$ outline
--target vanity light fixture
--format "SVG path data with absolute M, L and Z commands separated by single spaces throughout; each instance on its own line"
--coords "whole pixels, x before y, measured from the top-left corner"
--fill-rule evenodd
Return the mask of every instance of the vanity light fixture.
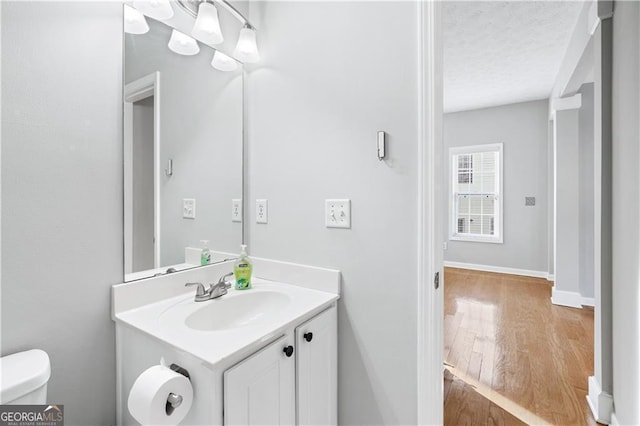
M 135 34 L 144 34 L 149 31 L 149 27 L 143 14 L 139 11 L 127 5 L 124 5 L 124 29 L 126 33 Z
M 238 63 L 234 59 L 223 53 L 219 51 L 215 51 L 211 64 L 214 68 L 218 70 L 227 72 L 236 70 L 238 67 Z
M 133 0 L 133 6 L 142 13 L 154 19 L 159 20 L 165 20 L 173 17 L 174 13 L 169 0 Z
M 197 41 L 189 36 L 177 30 L 173 29 L 168 45 L 169 49 L 176 53 L 183 55 L 193 55 L 198 54 L 200 50 Z
M 206 2 L 202 2 L 198 7 L 198 12 L 194 26 L 191 33 L 195 37 L 209 44 L 217 44 L 222 43 L 224 39 L 221 31 L 217 9 L 213 4 Z
M 234 56 L 244 63 L 254 63 L 259 61 L 260 59 L 256 41 L 256 30 L 246 22 L 240 32 L 237 44 L 234 52 Z
M 251 63 L 258 62 L 260 58 L 256 40 L 256 30 L 244 16 L 233 6 L 226 0 L 177 0 L 177 5 L 190 15 L 197 19 L 191 34 L 200 40 L 208 44 L 214 44 L 222 42 L 223 38 L 222 34 L 219 28 L 219 21 L 216 6 L 221 7 L 231 15 L 243 25 L 240 31 L 238 39 L 233 55 L 238 60 L 245 63 Z M 213 32 L 219 32 L 220 42 L 207 40 L 210 35 L 203 33 L 202 29 L 209 25 L 213 28 L 215 24 L 215 30 L 209 30 L 209 34 Z

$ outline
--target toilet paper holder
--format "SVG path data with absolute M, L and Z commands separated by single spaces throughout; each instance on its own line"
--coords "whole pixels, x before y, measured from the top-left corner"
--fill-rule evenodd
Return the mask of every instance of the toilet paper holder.
M 183 397 L 174 393 L 170 393 L 167 398 L 165 409 L 166 414 L 169 416 L 172 414 L 175 409 L 181 405 L 183 401 Z M 176 364 L 171 364 L 169 368 L 173 371 L 184 376 L 190 380 L 190 376 L 187 370 L 183 368 Z

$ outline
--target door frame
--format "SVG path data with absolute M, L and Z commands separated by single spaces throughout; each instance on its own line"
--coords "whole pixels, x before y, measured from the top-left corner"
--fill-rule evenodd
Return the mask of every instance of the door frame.
M 443 336 L 443 312 L 444 308 L 443 289 L 444 282 L 443 269 L 443 220 L 442 197 L 443 137 L 442 133 L 443 111 L 443 82 L 442 1 L 420 1 L 418 17 L 419 43 L 418 79 L 419 83 L 418 118 L 419 131 L 418 162 L 418 221 L 418 244 L 417 335 L 417 424 L 443 424 L 444 383 L 443 354 L 444 347 Z M 434 283 L 436 274 L 439 274 L 439 288 Z
M 124 90 L 123 103 L 124 177 L 124 256 L 125 276 L 133 272 L 133 159 L 133 111 L 134 103 L 152 96 L 154 100 L 153 125 L 154 165 L 153 169 L 154 183 L 154 268 L 160 267 L 160 207 L 160 142 L 161 138 L 160 125 L 160 112 L 161 108 L 160 89 L 160 72 L 156 72 L 146 75 L 125 85 Z

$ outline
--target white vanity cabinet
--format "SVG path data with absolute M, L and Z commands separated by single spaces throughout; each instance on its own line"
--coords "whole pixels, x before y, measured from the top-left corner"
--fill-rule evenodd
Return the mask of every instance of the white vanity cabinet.
M 337 425 L 337 309 L 333 306 L 300 325 L 279 339 L 224 372 L 224 425 L 294 425 Z
M 290 335 L 282 337 L 228 370 L 224 374 L 224 425 L 293 425 L 295 421 L 295 359 L 292 346 L 293 340 Z
M 297 414 L 297 424 L 302 426 L 311 425 L 337 425 L 337 309 L 333 307 L 328 309 L 296 328 L 296 368 Z

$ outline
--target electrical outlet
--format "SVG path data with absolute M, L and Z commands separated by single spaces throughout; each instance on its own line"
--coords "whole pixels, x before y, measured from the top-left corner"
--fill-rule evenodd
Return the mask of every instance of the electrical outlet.
M 232 199 L 232 221 L 235 222 L 242 222 L 242 200 L 240 199 Z
M 194 199 L 183 199 L 183 218 L 190 219 L 195 219 L 196 215 L 196 200 Z
M 257 199 L 256 202 L 256 223 L 259 223 L 264 224 L 268 223 L 268 204 L 266 199 Z
M 329 228 L 351 228 L 351 204 L 349 199 L 327 199 L 325 202 L 325 226 Z

